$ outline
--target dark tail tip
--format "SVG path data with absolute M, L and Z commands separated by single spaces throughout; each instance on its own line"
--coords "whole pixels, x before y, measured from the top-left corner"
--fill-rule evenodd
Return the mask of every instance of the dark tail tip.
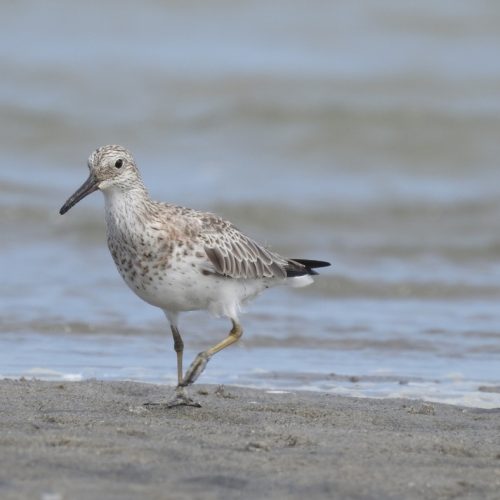
M 329 262 L 316 260 L 300 259 L 288 259 L 288 266 L 286 269 L 287 277 L 293 277 L 307 275 L 318 275 L 318 273 L 313 269 L 318 268 L 327 267 L 331 265 Z

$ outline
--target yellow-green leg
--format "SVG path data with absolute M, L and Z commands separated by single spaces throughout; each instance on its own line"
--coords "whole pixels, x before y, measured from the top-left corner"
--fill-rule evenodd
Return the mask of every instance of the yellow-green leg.
M 194 383 L 204 370 L 208 362 L 213 355 L 231 345 L 239 340 L 243 333 L 241 325 L 235 320 L 231 318 L 232 324 L 232 328 L 227 338 L 217 344 L 209 349 L 198 354 L 190 366 L 179 386 L 186 387 Z

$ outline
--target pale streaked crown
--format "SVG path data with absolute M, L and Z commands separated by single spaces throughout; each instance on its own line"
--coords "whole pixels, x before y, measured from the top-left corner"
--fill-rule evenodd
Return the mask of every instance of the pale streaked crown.
M 91 173 L 96 179 L 101 190 L 113 186 L 117 186 L 125 188 L 131 186 L 141 178 L 133 156 L 125 147 L 118 145 L 107 145 L 98 148 L 88 157 L 88 167 Z

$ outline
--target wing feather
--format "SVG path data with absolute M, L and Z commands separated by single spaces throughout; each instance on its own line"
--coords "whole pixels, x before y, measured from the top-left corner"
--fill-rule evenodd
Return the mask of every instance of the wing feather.
M 261 246 L 243 234 L 229 223 L 216 218 L 216 224 L 208 224 L 203 228 L 201 236 L 204 243 L 204 248 L 207 256 L 217 273 L 233 278 L 248 279 L 271 278 L 285 278 L 287 260 L 275 253 Z

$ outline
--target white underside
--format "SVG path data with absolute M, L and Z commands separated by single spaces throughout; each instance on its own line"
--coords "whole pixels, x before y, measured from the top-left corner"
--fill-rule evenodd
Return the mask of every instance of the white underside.
M 311 275 L 304 275 L 302 276 L 287 278 L 285 281 L 286 285 L 291 287 L 294 288 L 298 288 L 307 286 L 313 283 L 313 279 Z
M 198 268 L 187 265 L 179 269 L 168 272 L 163 276 L 163 280 L 156 279 L 143 290 L 135 286 L 135 284 L 124 278 L 130 288 L 140 297 L 147 302 L 172 314 L 184 311 L 201 310 L 208 310 L 212 315 L 237 319 L 243 305 L 263 292 L 265 289 L 279 285 L 284 285 L 294 287 L 302 287 L 310 284 L 314 281 L 309 275 L 284 279 L 260 279 L 256 280 L 236 279 L 214 275 L 202 275 Z

